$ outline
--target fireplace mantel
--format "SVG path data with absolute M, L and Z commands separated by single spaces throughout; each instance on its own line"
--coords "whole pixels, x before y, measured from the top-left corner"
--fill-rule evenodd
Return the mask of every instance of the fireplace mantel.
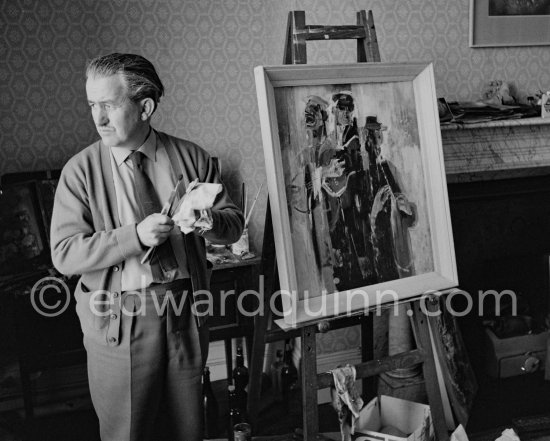
M 503 120 L 471 124 L 453 124 L 441 126 L 441 132 L 447 179 L 447 183 L 454 183 L 535 176 L 545 174 L 550 174 L 550 118 L 526 118 L 522 119 Z

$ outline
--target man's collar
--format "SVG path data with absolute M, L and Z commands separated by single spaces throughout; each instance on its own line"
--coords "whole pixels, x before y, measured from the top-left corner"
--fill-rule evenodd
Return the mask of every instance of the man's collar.
M 140 151 L 151 160 L 154 162 L 156 161 L 156 153 L 157 145 L 156 132 L 151 128 L 148 136 L 144 143 L 136 150 Z M 122 147 L 110 147 L 117 166 L 119 166 L 126 161 L 126 159 L 135 151 Z

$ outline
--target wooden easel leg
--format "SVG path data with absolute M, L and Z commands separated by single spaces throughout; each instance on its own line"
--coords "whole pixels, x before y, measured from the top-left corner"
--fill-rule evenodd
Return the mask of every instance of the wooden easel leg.
M 422 299 L 412 302 L 411 306 L 413 314 L 412 317 L 412 323 L 418 349 L 421 349 L 424 353 L 423 371 L 428 399 L 436 438 L 439 441 L 448 441 L 449 437 L 443 405 L 442 397 L 437 378 L 435 362 L 429 331 L 429 327 L 428 320 L 421 308 Z
M 361 361 L 365 362 L 374 358 L 374 335 L 373 331 L 374 321 L 373 316 L 371 314 L 362 316 L 360 321 L 361 335 Z M 363 392 L 363 396 L 368 398 L 367 401 L 376 396 L 376 376 L 364 377 L 362 381 Z
M 305 26 L 305 11 L 290 11 L 288 15 L 286 39 L 284 57 L 284 64 L 307 64 L 306 45 L 305 33 L 294 34 L 295 32 L 304 30 Z
M 260 271 L 260 277 L 264 277 L 264 300 L 262 313 L 254 316 L 254 331 L 252 339 L 251 350 L 250 365 L 249 370 L 250 374 L 249 387 L 248 413 L 251 425 L 255 427 L 260 409 L 261 395 L 261 388 L 265 347 L 265 338 L 271 318 L 271 312 L 268 305 L 270 305 L 270 297 L 279 287 L 277 275 L 277 264 L 275 256 L 275 248 L 273 232 L 271 212 L 268 198 L 268 207 L 265 221 L 262 260 Z
M 311 326 L 305 327 L 301 330 L 301 375 L 302 397 L 303 421 L 303 441 L 316 441 L 319 425 L 318 425 L 317 374 L 316 343 L 316 325 Z

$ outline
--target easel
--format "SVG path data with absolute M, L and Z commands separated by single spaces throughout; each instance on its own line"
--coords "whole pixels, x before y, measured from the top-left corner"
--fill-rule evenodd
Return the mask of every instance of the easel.
M 362 327 L 362 356 L 363 362 L 355 366 L 358 378 L 369 378 L 388 371 L 422 364 L 426 387 L 436 438 L 440 441 L 447 441 L 449 437 L 443 407 L 441 392 L 439 388 L 429 332 L 428 321 L 422 311 L 420 301 L 410 301 L 412 313 L 411 321 L 418 349 L 372 361 L 372 341 L 367 332 L 368 326 L 372 332 L 372 317 L 365 315 L 342 319 L 336 318 L 329 323 L 325 321 L 320 323 L 306 325 L 301 328 L 287 332 L 280 330 L 267 330 L 270 319 L 269 312 L 255 317 L 255 332 L 252 348 L 250 375 L 248 412 L 252 423 L 256 424 L 259 407 L 261 382 L 265 343 L 301 336 L 301 384 L 303 415 L 303 441 L 313 441 L 317 439 L 319 421 L 318 413 L 317 390 L 334 385 L 331 373 L 317 374 L 316 333 L 360 323 Z M 380 57 L 372 12 L 361 11 L 357 13 L 357 25 L 333 26 L 305 25 L 305 11 L 291 11 L 288 16 L 288 20 L 284 58 L 284 64 L 303 64 L 307 63 L 306 48 L 306 40 L 357 39 L 357 62 L 380 61 Z M 264 276 L 264 292 L 267 300 L 264 304 L 269 304 L 269 296 L 279 289 L 271 213 L 268 202 L 265 224 L 261 271 Z

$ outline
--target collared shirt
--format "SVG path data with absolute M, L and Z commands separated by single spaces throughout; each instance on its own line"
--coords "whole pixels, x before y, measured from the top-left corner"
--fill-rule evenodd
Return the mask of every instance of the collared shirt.
M 110 147 L 111 153 L 111 160 L 120 224 L 125 225 L 139 223 L 140 217 L 135 191 L 133 175 L 133 164 L 128 158 L 134 151 L 121 147 Z M 143 163 L 145 171 L 153 185 L 162 206 L 166 202 L 177 181 L 173 171 L 164 145 L 158 141 L 155 131 L 151 129 L 149 135 L 143 145 L 138 148 L 145 156 Z M 149 286 L 152 282 L 152 275 L 150 265 L 139 263 L 146 251 L 140 255 L 134 256 L 126 260 L 121 275 L 121 291 L 136 290 Z M 174 226 L 169 237 L 179 267 L 173 280 L 189 277 L 184 245 L 182 235 L 178 227 Z

